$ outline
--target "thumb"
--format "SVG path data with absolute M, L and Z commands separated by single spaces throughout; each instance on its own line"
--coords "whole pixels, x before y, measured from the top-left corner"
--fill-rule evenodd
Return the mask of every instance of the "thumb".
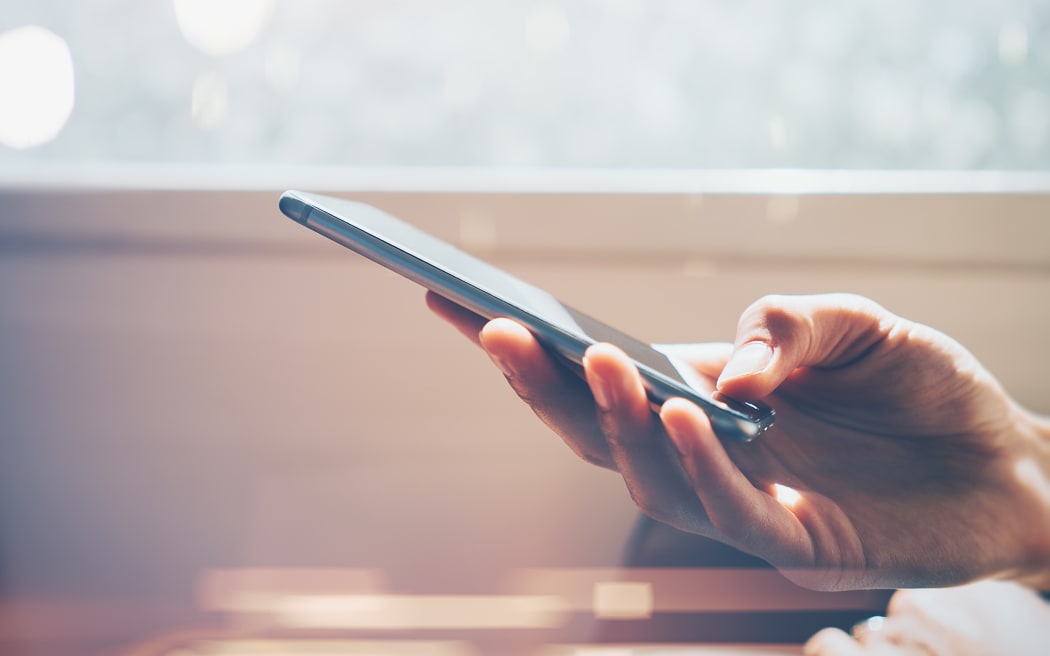
M 883 338 L 899 319 L 870 299 L 850 294 L 826 294 L 807 296 L 767 296 L 752 304 L 742 315 L 738 325 L 733 354 L 719 376 L 716 387 L 719 392 L 731 397 L 743 399 L 757 399 L 769 395 L 799 367 L 835 368 L 846 365 L 860 357 Z

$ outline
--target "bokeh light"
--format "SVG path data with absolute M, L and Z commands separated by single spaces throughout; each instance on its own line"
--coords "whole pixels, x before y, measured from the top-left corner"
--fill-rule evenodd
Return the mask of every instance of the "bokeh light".
M 998 39 L 998 50 L 1000 61 L 1009 66 L 1020 66 L 1026 61 L 1029 51 L 1028 31 L 1025 25 L 1018 23 L 1011 23 L 1003 27 L 1000 31 Z
M 258 38 L 269 19 L 272 12 L 272 0 L 174 0 L 175 17 L 181 32 L 188 42 L 206 54 L 214 56 L 221 56 L 242 50 L 250 45 Z
M 72 113 L 75 101 L 75 79 L 72 55 L 65 40 L 46 29 L 36 26 L 25 26 L 0 34 L 0 86 L 5 96 L 0 105 L 0 143 L 15 149 L 25 149 L 41 145 L 53 140 L 66 124 Z

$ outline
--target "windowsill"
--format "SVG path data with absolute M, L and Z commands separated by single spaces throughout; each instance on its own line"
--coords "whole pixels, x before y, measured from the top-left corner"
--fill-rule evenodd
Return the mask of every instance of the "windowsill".
M 684 194 L 895 194 L 1050 193 L 1050 171 L 858 170 L 784 169 L 600 169 L 413 167 L 343 167 L 339 166 L 142 163 L 47 164 L 35 163 L 12 168 L 0 167 L 0 190 L 203 190 L 254 191 L 302 188 L 344 192 L 509 193 Z

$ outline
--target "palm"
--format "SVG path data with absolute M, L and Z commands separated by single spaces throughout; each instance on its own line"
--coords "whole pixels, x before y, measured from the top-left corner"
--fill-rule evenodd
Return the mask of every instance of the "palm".
M 774 482 L 797 489 L 830 525 L 825 531 L 808 531 L 812 543 L 811 562 L 784 563 L 790 566 L 853 570 L 872 568 L 880 571 L 872 581 L 884 586 L 897 576 L 914 579 L 909 555 L 922 550 L 980 549 L 980 533 L 958 529 L 986 525 L 981 509 L 994 510 L 980 500 L 966 504 L 966 497 L 981 488 L 976 483 L 995 467 L 998 435 L 1005 434 L 1009 411 L 994 381 L 971 360 L 963 364 L 974 374 L 960 377 L 959 354 L 931 350 L 921 335 L 893 343 L 884 343 L 847 367 L 797 370 L 769 399 L 777 411 L 777 425 L 754 444 L 726 444 L 730 457 L 757 488 L 768 489 Z M 948 580 L 959 573 L 926 571 L 928 585 Z

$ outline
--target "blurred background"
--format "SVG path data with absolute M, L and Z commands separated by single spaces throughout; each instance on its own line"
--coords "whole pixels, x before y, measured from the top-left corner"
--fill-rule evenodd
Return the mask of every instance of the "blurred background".
M 739 313 L 762 294 L 849 291 L 871 296 L 892 310 L 944 330 L 968 346 L 1024 405 L 1047 414 L 1050 310 L 1050 8 L 1033 0 L 991 3 L 602 1 L 242 0 L 5 0 L 0 17 L 0 652 L 7 654 L 282 654 L 601 655 L 793 653 L 815 629 L 849 625 L 884 608 L 886 592 L 823 594 L 796 589 L 759 561 L 639 518 L 618 476 L 582 464 L 515 399 L 486 358 L 423 308 L 422 290 L 285 219 L 276 209 L 279 192 L 295 187 L 368 201 L 504 268 L 648 342 L 731 340 Z
M 395 0 L 252 0 L 153 2 L 122 0 L 53 1 L 7 0 L 0 30 L 36 25 L 52 33 L 6 33 L 0 75 L 7 82 L 32 73 L 35 86 L 57 100 L 47 111 L 24 114 L 8 102 L 0 127 L 0 163 L 6 168 L 62 162 L 281 164 L 385 166 L 946 169 L 1040 169 L 1050 163 L 1050 18 L 1039 0 L 829 3 L 816 0 L 790 4 L 761 0 L 734 3 L 635 0 L 518 2 Z

